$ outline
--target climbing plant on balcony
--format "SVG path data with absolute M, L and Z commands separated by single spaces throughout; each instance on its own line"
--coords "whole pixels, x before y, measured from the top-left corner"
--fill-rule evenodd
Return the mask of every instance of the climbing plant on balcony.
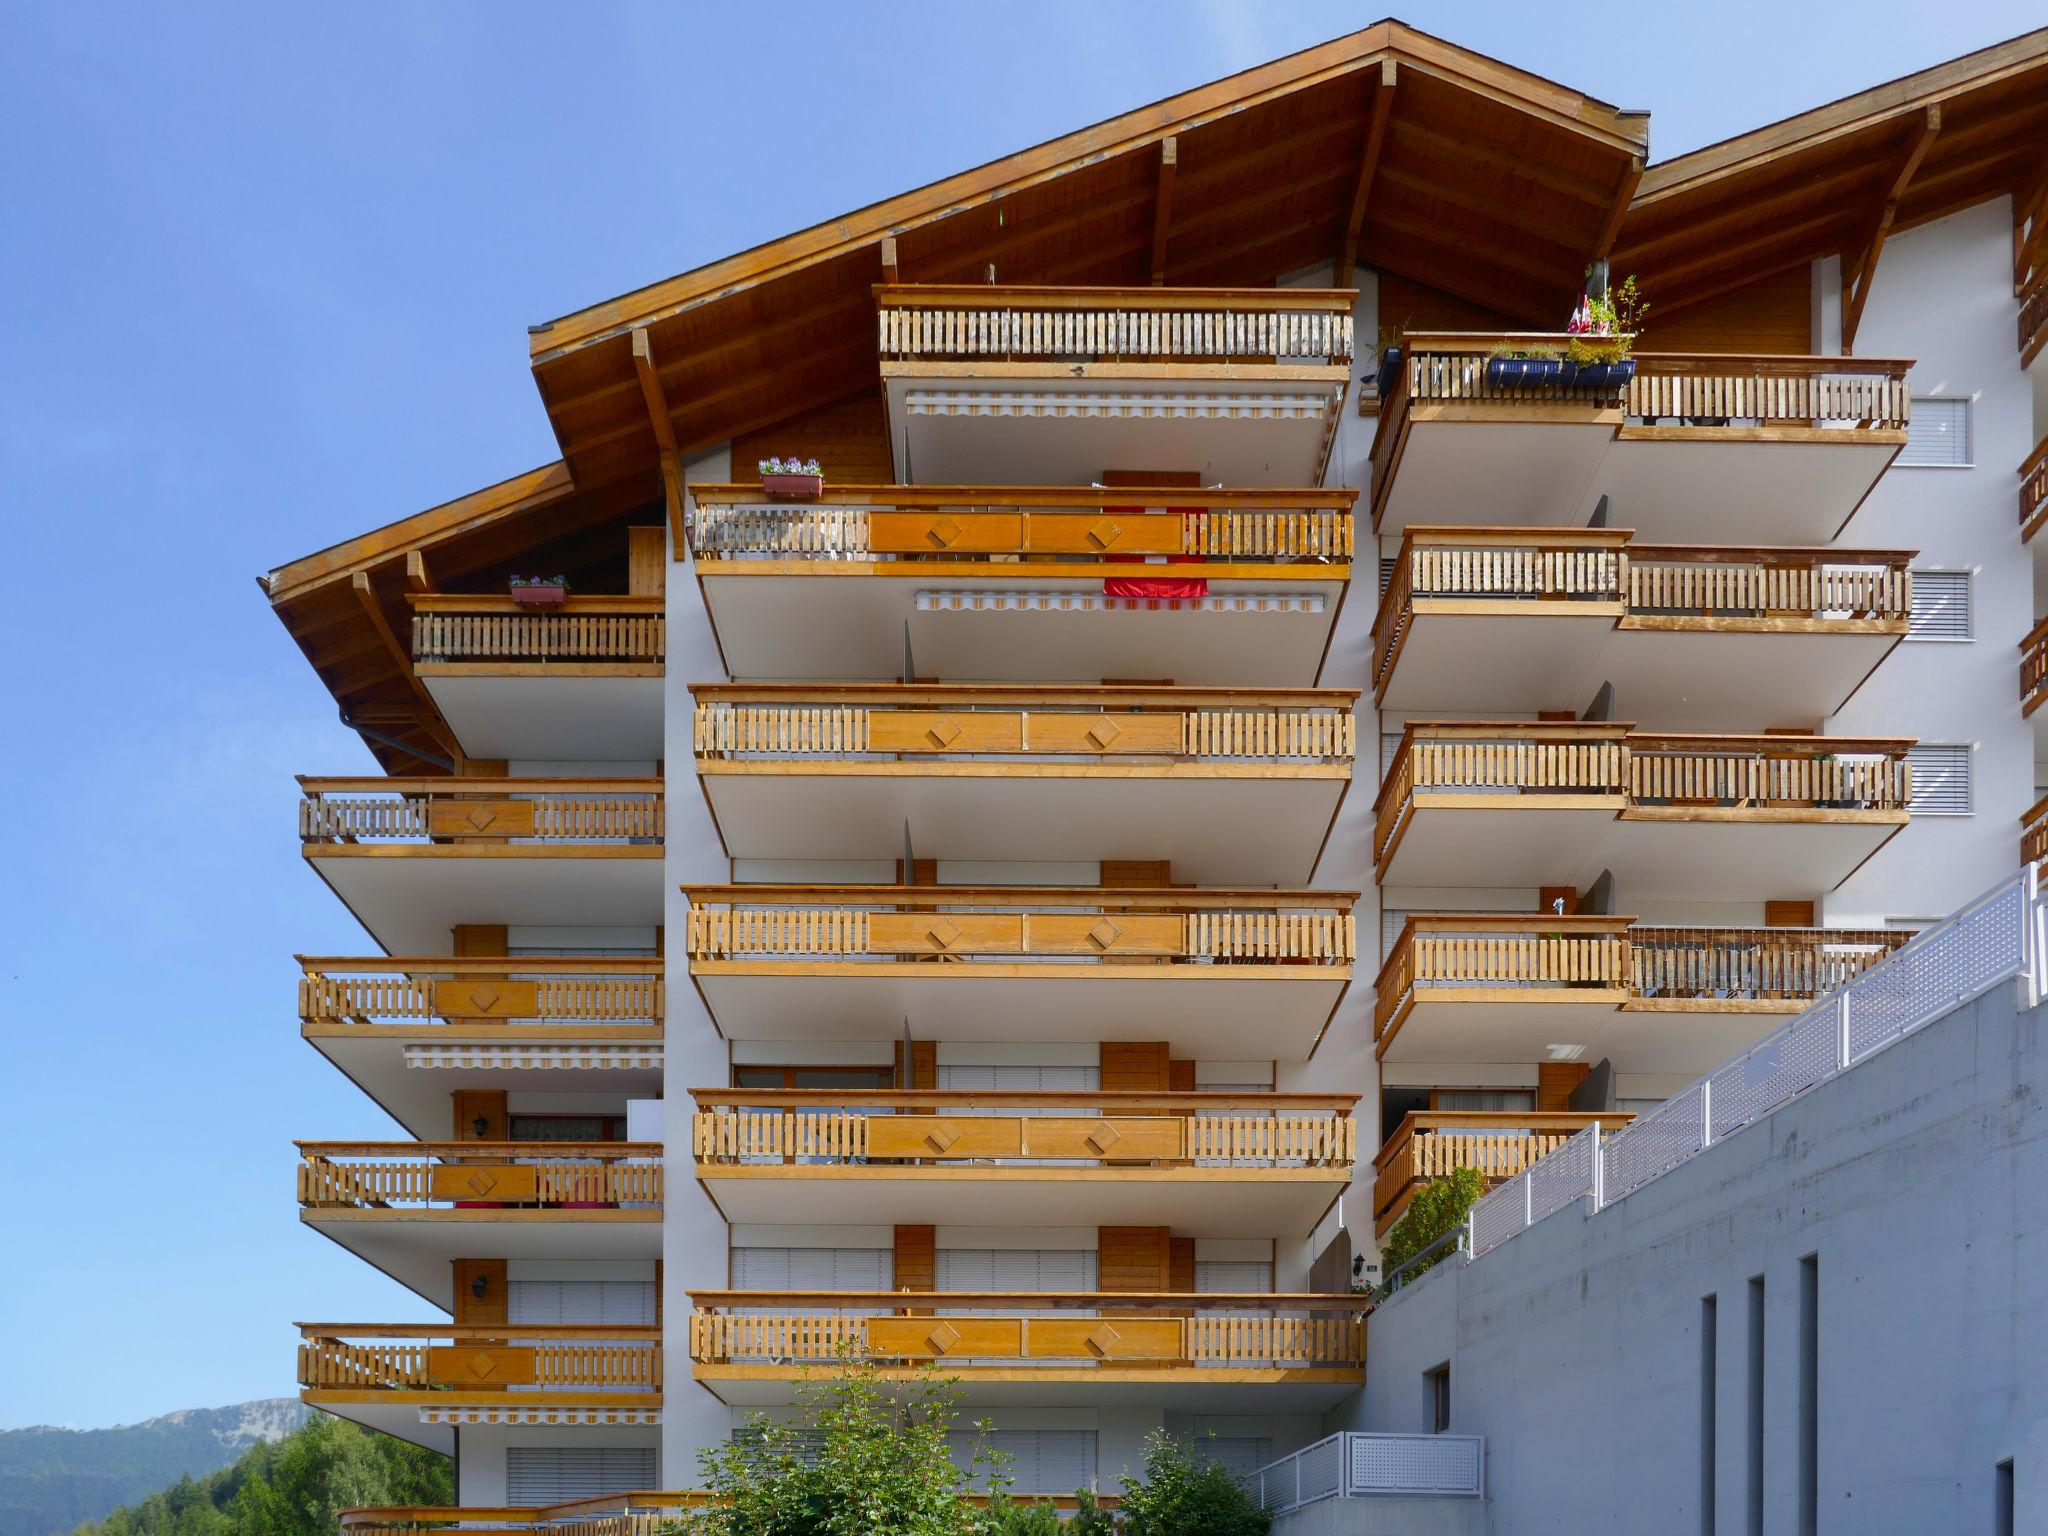
M 1484 1194 L 1485 1184 L 1480 1172 L 1468 1167 L 1457 1167 L 1418 1190 L 1411 1198 L 1400 1220 L 1391 1228 L 1381 1246 L 1383 1273 L 1388 1276 L 1463 1222 L 1472 1205 Z M 1404 1278 L 1411 1280 L 1441 1260 L 1439 1254 Z

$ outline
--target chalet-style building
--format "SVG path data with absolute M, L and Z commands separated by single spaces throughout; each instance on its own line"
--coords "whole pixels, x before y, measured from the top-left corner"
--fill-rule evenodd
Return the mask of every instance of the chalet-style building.
M 303 857 L 365 928 L 361 955 L 301 957 L 302 1034 L 417 1139 L 301 1145 L 300 1218 L 447 1312 L 437 1325 L 301 1324 L 305 1401 L 459 1457 L 459 1501 L 490 1531 L 537 1529 L 555 1505 L 656 1511 L 698 1485 L 697 1454 L 853 1347 L 905 1376 L 934 1361 L 996 1425 L 1022 1492 L 1114 1491 L 1162 1426 L 1247 1474 L 1341 1430 L 1459 1429 L 1446 1373 L 1425 1422 L 1378 1422 L 1361 1288 L 1416 1191 L 1460 1164 L 1501 1183 L 1591 1126 L 1613 1135 L 2048 849 L 2048 620 L 2048 91 L 2047 30 L 1656 164 L 1648 120 L 1390 20 L 530 329 L 531 367 L 561 458 L 274 569 L 264 592 L 384 774 L 300 780 Z M 369 1511 L 352 1524 L 402 1527 L 429 1512 Z M 1630 336 L 1624 279 L 1649 305 Z

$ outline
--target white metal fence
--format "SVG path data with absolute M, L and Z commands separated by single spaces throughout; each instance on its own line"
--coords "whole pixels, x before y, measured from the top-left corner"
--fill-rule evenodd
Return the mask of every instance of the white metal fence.
M 1595 1124 L 1478 1201 L 1470 1211 L 1467 1248 L 1476 1257 L 1581 1197 L 1591 1195 L 1595 1210 L 1632 1192 L 1784 1104 L 1951 1010 L 2014 977 L 2028 976 L 2041 997 L 2048 974 L 2048 904 L 2041 895 L 2039 867 L 2032 864 L 1823 998 L 1779 1029 L 1618 1132 L 1604 1136 Z
M 1334 1434 L 1246 1475 L 1245 1484 L 1262 1509 L 1279 1514 L 1325 1498 L 1390 1495 L 1476 1497 L 1483 1495 L 1484 1440 L 1479 1436 L 1384 1434 L 1346 1431 Z

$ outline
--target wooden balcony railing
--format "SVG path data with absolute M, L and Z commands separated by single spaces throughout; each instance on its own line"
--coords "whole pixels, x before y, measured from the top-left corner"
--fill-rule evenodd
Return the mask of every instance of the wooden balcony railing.
M 706 685 L 694 686 L 693 741 L 699 762 L 828 758 L 910 762 L 948 760 L 1028 760 L 1037 756 L 1110 762 L 1135 759 L 1348 763 L 1356 751 L 1352 691 L 1109 687 L 1079 688 L 919 685 Z
M 1784 812 L 1811 813 L 1812 819 L 1843 819 L 1838 813 L 1904 815 L 1911 794 L 1906 740 L 1833 737 L 1656 734 L 1613 723 L 1502 724 L 1423 722 L 1407 726 L 1376 805 L 1375 857 L 1384 860 L 1422 796 L 1516 795 L 1538 797 L 1537 805 L 1614 799 L 1617 813 L 1669 812 L 1721 819 L 1745 815 L 1781 820 Z
M 2018 496 L 2018 508 L 2023 540 L 2030 541 L 2048 519 L 2048 437 L 2044 437 L 2019 469 L 2020 484 Z M 2048 287 L 2044 287 L 2044 295 L 2048 295 Z
M 2022 863 L 2036 862 L 2048 857 L 2048 796 L 2044 796 L 2028 809 L 2022 818 Z
M 835 1361 L 847 1352 L 911 1367 L 934 1363 L 966 1380 L 989 1371 L 1010 1380 L 1019 1369 L 1052 1372 L 1234 1368 L 1261 1372 L 1358 1371 L 1365 1359 L 1365 1326 L 1358 1297 L 1343 1295 L 1115 1293 L 853 1292 L 794 1293 L 691 1292 L 690 1350 L 697 1367 L 778 1378 Z
M 1478 1172 L 1490 1188 L 1522 1172 L 1590 1124 L 1598 1123 L 1607 1131 L 1618 1130 L 1635 1118 L 1631 1112 L 1409 1111 L 1375 1157 L 1374 1213 L 1376 1233 L 1383 1234 L 1399 1219 L 1414 1191 L 1462 1166 Z
M 2031 291 L 2022 300 L 2017 321 L 2017 342 L 2021 355 L 2023 368 L 2029 365 L 2048 339 L 2048 280 L 2038 278 L 2031 286 Z
M 663 836 L 662 783 L 659 779 L 314 777 L 300 776 L 299 836 L 307 844 L 397 843 L 462 845 L 503 844 L 654 844 Z
M 315 1210 L 397 1210 L 483 1208 L 536 1211 L 573 1209 L 640 1208 L 655 1214 L 663 1198 L 662 1147 L 655 1143 L 451 1142 L 301 1142 L 297 1186 L 300 1205 Z
M 851 1167 L 876 1163 L 1018 1165 L 1047 1160 L 1106 1168 L 1315 1169 L 1342 1175 L 1355 1159 L 1354 1095 L 1204 1093 L 843 1091 L 815 1090 L 769 1093 L 691 1090 L 700 1108 L 693 1118 L 693 1150 L 699 1165 L 774 1164 Z
M 1353 291 L 1271 288 L 1249 289 L 882 285 L 875 290 L 879 314 L 879 353 L 883 362 L 1003 361 L 1043 363 L 1209 363 L 1321 365 L 1343 371 L 1353 356 Z
M 1574 1001 L 1690 1012 L 1688 1004 L 1714 1011 L 1783 1011 L 1835 988 L 1884 958 L 1911 936 L 1904 931 L 1821 928 L 1688 928 L 1640 925 L 1630 916 L 1489 913 L 1412 915 L 1392 946 L 1376 980 L 1375 1039 L 1390 1035 L 1417 1001 L 1516 1001 L 1534 991 L 1568 992 Z
M 348 958 L 300 956 L 299 1015 L 304 1024 L 491 1024 L 652 1025 L 662 1020 L 663 962 L 659 959 L 604 959 L 583 957 L 455 958 Z
M 1014 887 L 761 886 L 689 886 L 687 952 L 692 964 L 761 961 L 1007 963 L 1028 958 L 1098 966 L 1272 967 L 1349 968 L 1355 953 L 1354 892 Z
M 1551 333 L 1430 333 L 1409 335 L 1393 389 L 1379 404 L 1380 423 L 1372 453 L 1372 518 L 1377 528 L 1412 420 L 1421 410 L 1475 403 L 1501 420 L 1639 423 L 1634 432 L 1662 426 L 1688 434 L 1701 427 L 1752 426 L 1793 431 L 1822 427 L 1904 432 L 1910 407 L 1905 360 L 1840 357 L 1636 353 L 1634 377 L 1627 383 L 1582 384 L 1577 376 L 1540 383 L 1493 381 L 1488 361 L 1499 348 L 1562 352 L 1570 338 Z M 1859 440 L 1852 430 L 1839 435 L 1844 444 Z
M 1030 566 L 1049 565 L 1078 574 L 1111 555 L 1167 555 L 1227 566 L 1349 563 L 1353 552 L 1352 489 L 1266 490 L 1064 487 L 831 486 L 820 503 L 773 502 L 758 485 L 694 485 L 693 549 L 704 560 L 799 560 L 832 574 L 836 562 L 900 568 L 903 574 L 929 573 L 933 562 L 988 564 L 1000 556 L 1003 574 L 1015 576 L 1020 555 Z M 1147 507 L 1174 515 L 1145 515 Z
M 413 608 L 412 639 L 414 661 L 430 667 L 456 665 L 524 668 L 570 663 L 601 670 L 626 669 L 655 674 L 665 656 L 665 610 L 662 596 L 571 595 L 557 608 L 542 613 L 522 606 L 505 594 L 413 594 L 409 600 Z
M 657 1394 L 662 1389 L 661 1328 L 600 1325 L 543 1325 L 355 1324 L 299 1323 L 298 1382 L 309 1390 L 358 1392 L 442 1392 L 453 1388 L 504 1394 L 535 1407 L 547 1406 L 547 1390 L 576 1393 Z
M 1725 632 L 1906 633 L 1911 605 L 1910 551 L 1636 545 L 1626 530 L 1409 527 L 1375 621 L 1375 682 L 1385 680 L 1420 604 L 1446 603 L 1443 612 L 1546 615 L 1612 614 L 1620 628 Z

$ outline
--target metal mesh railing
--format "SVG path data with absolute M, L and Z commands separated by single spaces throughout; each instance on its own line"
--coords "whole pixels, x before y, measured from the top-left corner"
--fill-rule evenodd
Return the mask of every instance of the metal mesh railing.
M 2048 905 L 2042 898 L 2038 866 L 2032 864 L 1830 993 L 1780 1028 L 1618 1132 L 1603 1137 L 1595 1124 L 1475 1203 L 1468 1218 L 1469 1252 L 1477 1257 L 1582 1196 L 1592 1195 L 1595 1210 L 1630 1194 L 1714 1144 L 1944 1014 L 2014 977 L 2028 976 L 2036 997 L 2048 986 Z
M 1346 1431 L 1334 1434 L 1250 1473 L 1242 1480 L 1259 1507 L 1276 1515 L 1328 1498 L 1385 1495 L 1476 1497 L 1483 1495 L 1484 1440 L 1477 1436 L 1381 1434 Z

